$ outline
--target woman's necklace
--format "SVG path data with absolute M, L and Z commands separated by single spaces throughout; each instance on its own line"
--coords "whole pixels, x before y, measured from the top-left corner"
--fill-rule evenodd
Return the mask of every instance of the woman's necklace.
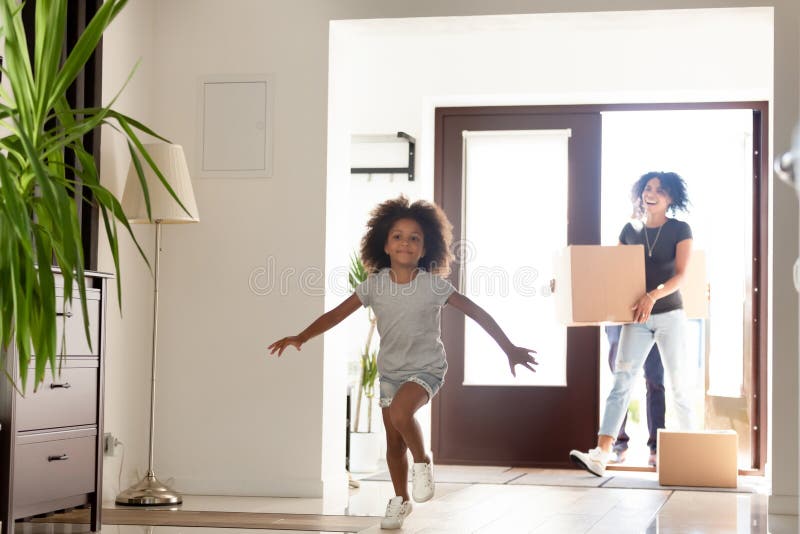
M 662 224 L 659 228 L 655 238 L 653 242 L 652 247 L 650 244 L 646 226 L 643 228 L 645 236 L 645 239 L 648 251 L 648 257 L 652 257 L 653 250 L 655 246 L 660 235 L 661 230 L 664 225 Z

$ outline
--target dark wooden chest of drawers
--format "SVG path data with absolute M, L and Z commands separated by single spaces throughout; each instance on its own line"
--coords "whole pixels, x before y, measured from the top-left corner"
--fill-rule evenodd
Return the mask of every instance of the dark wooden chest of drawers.
M 54 380 L 49 370 L 44 382 L 34 394 L 31 387 L 24 398 L 20 396 L 5 376 L 0 376 L 0 518 L 3 534 L 12 534 L 14 520 L 84 505 L 91 505 L 91 531 L 98 531 L 101 527 L 103 406 L 106 274 L 87 273 L 87 311 L 89 315 L 91 346 L 86 339 L 80 302 L 75 291 L 73 299 L 73 307 L 58 325 L 59 350 L 64 328 L 64 346 L 61 372 Z M 12 376 L 17 376 L 17 359 L 13 345 L 7 356 L 6 369 Z M 62 310 L 63 288 L 58 287 L 57 310 Z

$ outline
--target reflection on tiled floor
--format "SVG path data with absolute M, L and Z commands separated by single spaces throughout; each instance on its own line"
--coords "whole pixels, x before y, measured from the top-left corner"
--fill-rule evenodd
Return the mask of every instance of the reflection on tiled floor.
M 294 534 L 343 534 L 323 531 L 273 530 L 247 529 L 230 529 L 195 527 L 161 527 L 118 525 L 103 525 L 101 533 L 106 534 L 286 534 L 290 532 Z M 18 523 L 15 534 L 90 534 L 88 525 L 29 523 L 22 524 Z
M 449 483 L 470 484 L 506 484 L 526 474 L 527 470 L 514 469 L 506 466 L 468 466 L 436 465 L 435 470 L 436 480 Z M 367 477 L 366 480 L 389 481 L 390 477 L 388 471 L 381 472 Z M 573 474 L 576 471 L 570 470 Z
M 679 490 L 665 488 L 641 489 L 582 486 L 569 478 L 583 476 L 579 471 L 569 471 L 553 473 L 565 485 L 535 484 L 535 478 L 545 476 L 540 470 L 514 469 L 509 483 L 438 483 L 435 500 L 416 506 L 401 532 L 422 534 L 449 533 L 512 534 L 517 533 L 662 534 L 747 533 L 798 534 L 797 517 L 767 515 L 768 496 L 755 483 L 753 491 L 745 493 Z M 380 532 L 377 522 L 393 492 L 390 481 L 361 481 L 361 488 L 323 499 L 185 496 L 182 510 L 233 512 L 366 516 L 376 517 L 375 526 L 361 531 L 367 533 Z M 103 526 L 104 534 L 255 534 L 290 531 L 216 528 L 116 526 Z M 83 534 L 89 530 L 86 525 L 68 525 L 17 523 L 16 534 Z M 461 474 L 448 466 L 446 479 L 468 480 L 484 477 L 497 477 L 497 468 L 461 468 Z M 527 477 L 529 481 L 521 483 L 522 477 Z
M 114 525 L 168 526 L 177 527 L 204 527 L 218 529 L 259 529 L 264 530 L 277 529 L 302 531 L 309 529 L 322 531 L 357 532 L 378 524 L 380 517 L 373 516 L 301 514 L 218 511 L 195 511 L 169 507 L 152 507 L 146 508 L 128 507 L 103 509 L 102 524 Z M 32 523 L 88 524 L 90 520 L 88 509 L 77 509 L 52 515 L 45 518 L 33 518 Z

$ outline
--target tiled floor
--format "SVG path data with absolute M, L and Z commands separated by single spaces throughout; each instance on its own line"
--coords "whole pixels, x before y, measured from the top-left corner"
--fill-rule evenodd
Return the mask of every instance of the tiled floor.
M 401 532 L 422 534 L 449 533 L 511 534 L 515 533 L 596 534 L 751 533 L 798 534 L 798 517 L 768 515 L 768 499 L 758 479 L 740 484 L 739 492 L 725 491 L 697 491 L 659 487 L 643 475 L 615 473 L 616 486 L 626 486 L 624 477 L 631 476 L 628 487 L 612 487 L 596 478 L 583 480 L 584 475 L 576 471 L 553 473 L 555 485 L 548 484 L 541 470 L 510 470 L 506 468 L 454 468 L 442 466 L 437 468 L 437 491 L 435 499 L 428 503 L 416 505 Z M 388 500 L 394 494 L 389 481 L 363 480 L 360 488 L 329 499 L 185 496 L 182 510 L 266 513 L 365 516 L 374 517 L 374 526 L 360 531 L 364 533 L 381 532 L 378 524 Z M 120 526 L 103 526 L 103 533 L 122 534 L 264 534 L 290 531 L 219 528 Z M 80 534 L 88 531 L 86 525 L 17 523 L 17 534 Z

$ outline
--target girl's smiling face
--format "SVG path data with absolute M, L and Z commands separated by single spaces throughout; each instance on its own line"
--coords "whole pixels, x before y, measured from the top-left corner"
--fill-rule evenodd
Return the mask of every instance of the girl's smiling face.
M 665 189 L 662 188 L 659 178 L 652 178 L 646 184 L 641 197 L 643 207 L 646 213 L 651 214 L 665 213 L 672 203 L 672 199 Z
M 424 236 L 422 228 L 415 220 L 404 218 L 394 222 L 388 233 L 384 250 L 390 258 L 392 267 L 409 267 L 416 268 L 420 259 L 424 256 L 425 252 L 424 247 Z

